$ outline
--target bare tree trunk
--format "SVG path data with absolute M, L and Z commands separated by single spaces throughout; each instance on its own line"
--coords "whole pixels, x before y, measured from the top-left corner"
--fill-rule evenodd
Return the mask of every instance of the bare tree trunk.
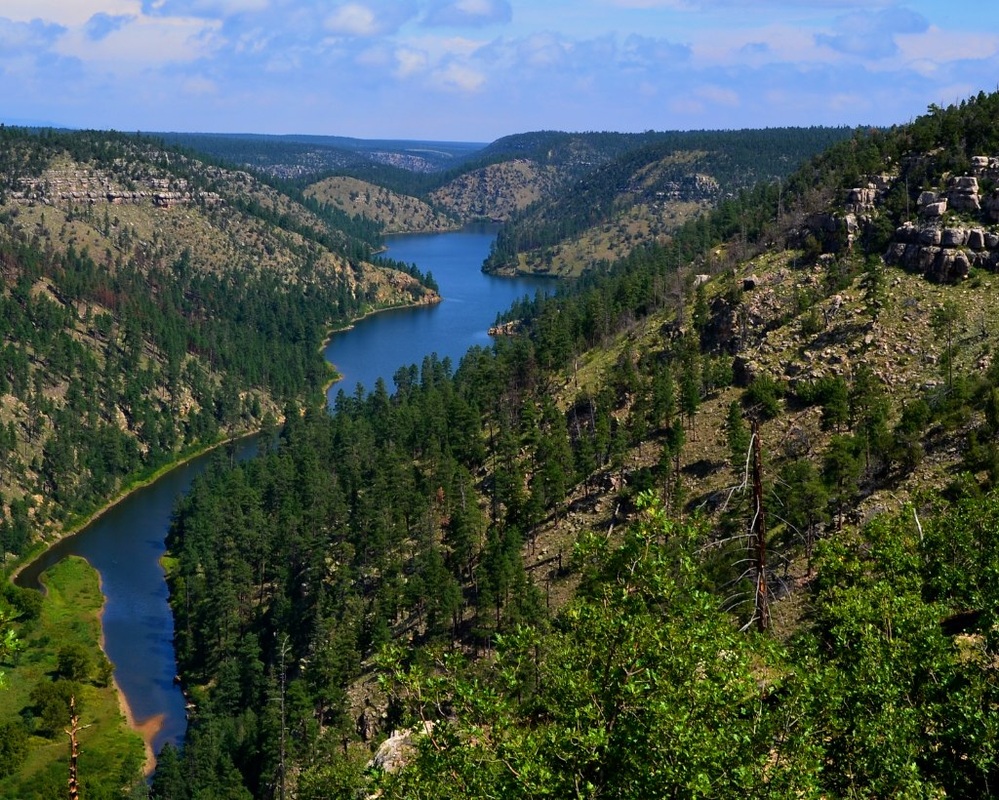
M 70 729 L 63 731 L 70 737 L 70 761 L 68 785 L 68 800 L 79 800 L 78 769 L 78 760 L 80 751 L 78 737 L 79 732 L 91 726 L 89 725 L 80 726 L 75 704 L 75 696 L 70 696 Z
M 753 455 L 753 477 L 754 513 L 752 529 L 756 561 L 756 584 L 755 613 L 758 630 L 764 632 L 769 626 L 770 620 L 766 563 L 766 526 L 762 479 L 762 459 L 760 433 L 758 420 L 754 420 L 752 425 Z

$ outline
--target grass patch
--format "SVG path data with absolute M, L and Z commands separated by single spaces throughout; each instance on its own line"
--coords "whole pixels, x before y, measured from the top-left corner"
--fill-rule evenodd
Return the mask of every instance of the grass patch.
M 18 633 L 23 647 L 14 664 L 5 666 L 7 688 L 0 692 L 0 720 L 21 725 L 27 734 L 27 751 L 17 766 L 0 763 L 0 800 L 44 800 L 65 796 L 69 757 L 68 737 L 62 731 L 69 726 L 68 717 L 46 733 L 43 710 L 31 697 L 37 686 L 68 680 L 59 670 L 74 669 L 81 724 L 91 726 L 80 733 L 81 756 L 78 764 L 82 797 L 121 797 L 130 787 L 141 784 L 144 753 L 142 739 L 127 726 L 100 642 L 101 633 L 100 614 L 104 601 L 96 571 L 83 559 L 74 557 L 61 561 L 42 576 L 48 590 L 37 619 L 21 623 Z M 77 656 L 73 660 L 65 656 L 70 650 Z

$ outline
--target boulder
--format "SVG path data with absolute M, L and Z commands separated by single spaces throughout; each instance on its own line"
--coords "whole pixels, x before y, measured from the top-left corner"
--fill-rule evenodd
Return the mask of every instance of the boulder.
M 967 240 L 968 232 L 966 228 L 946 228 L 942 231 L 940 243 L 943 247 L 952 248 L 964 246 Z
M 908 245 L 903 242 L 894 242 L 889 245 L 888 250 L 885 255 L 885 261 L 889 264 L 904 264 L 905 255 Z
M 944 199 L 937 202 L 928 204 L 921 209 L 921 214 L 927 218 L 938 218 L 943 216 L 946 212 L 948 208 L 948 199 Z
M 925 274 L 931 275 L 939 271 L 938 258 L 942 250 L 938 247 L 921 247 L 918 251 L 914 266 L 921 272 Z
M 986 249 L 985 236 L 984 230 L 978 228 L 969 230 L 966 243 L 969 248 L 976 251 L 980 251 Z
M 979 190 L 978 179 L 973 176 L 955 176 L 950 179 L 949 183 L 949 187 L 952 191 L 956 191 L 977 194 Z
M 920 193 L 917 203 L 920 208 L 938 202 L 940 198 L 937 192 L 927 190 Z
M 919 231 L 919 244 L 927 246 L 933 246 L 940 245 L 942 240 L 942 233 L 939 228 L 931 227 L 925 227 Z
M 970 194 L 954 192 L 949 195 L 949 201 L 951 209 L 956 211 L 977 212 L 981 211 L 981 203 L 978 193 Z
M 948 197 L 951 208 L 958 211 L 972 211 L 976 212 L 981 210 L 978 180 L 973 176 L 956 176 L 950 179 L 948 186 Z
M 990 220 L 994 222 L 999 222 L 999 190 L 995 190 L 985 197 L 983 204 L 983 208 Z
M 920 232 L 918 227 L 913 222 L 906 222 L 895 230 L 895 241 L 906 243 L 914 243 L 918 241 Z
M 966 278 L 970 270 L 970 262 L 966 254 L 959 250 L 941 250 L 938 256 L 934 278 L 944 282 L 950 282 Z
M 867 210 L 874 208 L 877 195 L 877 191 L 872 184 L 865 187 L 859 187 L 852 189 L 848 198 L 848 203 L 858 211 Z
M 418 731 L 410 729 L 402 731 L 395 730 L 378 748 L 372 759 L 368 762 L 368 766 L 381 770 L 387 773 L 394 773 L 410 762 L 415 755 L 416 751 Z M 427 734 L 433 731 L 433 722 L 424 722 L 424 733 Z

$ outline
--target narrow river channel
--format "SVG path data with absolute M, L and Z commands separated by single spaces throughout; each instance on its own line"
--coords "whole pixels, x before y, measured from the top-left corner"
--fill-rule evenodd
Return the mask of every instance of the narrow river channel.
M 57 544 L 20 573 L 18 585 L 37 587 L 39 574 L 69 554 L 85 557 L 100 574 L 106 603 L 103 621 L 106 652 L 115 666 L 115 676 L 138 724 L 158 721 L 158 732 L 152 742 L 156 754 L 167 741 L 179 745 L 186 731 L 185 700 L 175 681 L 176 665 L 173 647 L 173 621 L 160 560 L 174 504 L 214 456 L 209 453 L 176 468 L 149 486 L 136 491 L 77 534 Z M 389 240 L 388 256 L 433 273 L 445 300 L 436 306 L 385 312 L 366 318 L 351 329 L 334 335 L 324 353 L 345 378 L 328 392 L 331 403 L 340 388 L 352 393 L 358 382 L 369 391 L 380 376 L 392 391 L 392 377 L 399 367 L 419 362 L 432 352 L 451 358 L 455 366 L 471 345 L 489 345 L 487 330 L 498 314 L 522 296 L 552 288 L 550 280 L 493 278 L 479 271 L 496 232 L 493 227 L 480 227 L 453 233 L 397 236 Z M 246 459 L 256 452 L 257 442 L 249 438 L 229 448 L 232 458 Z

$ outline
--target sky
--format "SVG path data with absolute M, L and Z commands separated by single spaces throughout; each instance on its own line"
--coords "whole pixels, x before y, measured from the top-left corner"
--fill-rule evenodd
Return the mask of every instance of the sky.
M 535 130 L 616 131 L 727 129 L 809 125 L 888 125 L 907 122 L 934 104 L 945 106 L 977 93 L 999 90 L 999 3 L 991 0 L 469 0 L 0 0 L 0 121 L 128 131 L 299 133 L 379 138 L 488 142 L 505 135 Z

